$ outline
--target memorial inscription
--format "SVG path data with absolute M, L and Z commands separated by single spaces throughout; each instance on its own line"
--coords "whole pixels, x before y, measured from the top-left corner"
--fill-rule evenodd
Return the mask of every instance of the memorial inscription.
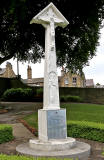
M 47 118 L 48 126 L 47 126 L 48 128 L 47 132 L 48 130 L 48 138 L 50 139 L 54 139 L 52 138 L 57 139 L 62 139 L 67 137 L 66 132 L 66 111 L 64 110 L 60 110 L 56 111 L 48 111 Z

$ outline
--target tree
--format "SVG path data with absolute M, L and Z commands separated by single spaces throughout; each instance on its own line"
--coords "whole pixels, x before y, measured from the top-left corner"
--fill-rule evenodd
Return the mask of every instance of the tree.
M 87 64 L 89 59 L 95 55 L 96 47 L 98 45 L 99 33 L 102 21 L 104 17 L 104 0 L 83 0 L 85 1 L 77 0 L 79 1 L 73 0 L 52 0 L 52 1 L 62 13 L 70 23 L 65 29 L 58 27 L 56 30 L 56 37 L 57 59 L 57 63 L 59 67 L 64 65 L 69 69 L 75 70 L 79 69 L 80 70 Z M 13 0 L 5 1 L 7 0 L 2 0 L 0 10 L 0 64 L 6 60 L 17 56 L 18 53 L 19 60 L 27 60 L 29 55 L 31 54 L 31 61 L 35 63 L 36 62 L 41 60 L 44 56 L 44 28 L 40 25 L 29 24 L 30 20 L 41 10 L 50 3 L 50 0 L 42 1 L 44 0 Z M 31 53 L 29 53 L 29 52 L 31 48 Z

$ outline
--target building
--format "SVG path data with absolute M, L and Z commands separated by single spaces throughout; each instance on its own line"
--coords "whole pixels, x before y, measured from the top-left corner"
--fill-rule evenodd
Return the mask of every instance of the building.
M 7 62 L 6 67 L 7 68 L 0 68 L 0 77 L 7 78 L 12 78 L 16 77 L 16 76 L 12 68 L 12 67 L 11 63 Z
M 61 76 L 58 77 L 59 85 L 61 87 L 85 87 L 85 76 L 83 75 L 78 74 L 74 74 L 68 71 L 69 72 L 65 72 L 64 67 L 61 72 Z M 28 66 L 27 71 L 27 79 L 24 79 L 23 82 L 30 86 L 43 86 L 44 84 L 44 80 L 43 76 L 42 78 L 32 78 L 32 70 L 30 66 Z
M 94 83 L 93 79 L 86 79 L 86 87 L 89 88 L 94 88 Z
M 82 75 L 79 73 L 72 73 L 69 71 L 65 72 L 63 68 L 61 71 L 61 76 L 59 78 L 59 86 L 62 87 L 85 87 L 85 78 L 84 74 Z

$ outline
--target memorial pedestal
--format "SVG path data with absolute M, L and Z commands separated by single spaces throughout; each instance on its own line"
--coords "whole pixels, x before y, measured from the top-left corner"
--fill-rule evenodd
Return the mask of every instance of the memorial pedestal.
M 44 102 L 43 109 L 38 112 L 38 128 L 39 139 L 35 140 L 30 140 L 29 143 L 23 144 L 20 145 L 16 147 L 16 150 L 20 153 L 34 156 L 51 157 L 49 156 L 56 157 L 68 157 L 73 158 L 73 160 L 77 158 L 79 160 L 87 160 L 90 153 L 90 145 L 86 144 L 87 143 L 78 142 L 73 138 L 67 138 L 67 134 L 66 115 L 66 110 L 64 109 L 60 109 L 59 98 L 58 76 L 57 75 L 56 56 L 55 35 L 55 28 L 59 26 L 65 28 L 69 23 L 66 19 L 54 5 L 55 4 L 51 3 L 31 20 L 31 24 L 33 23 L 42 24 L 45 29 L 45 57 L 44 78 Z
M 39 140 L 44 141 L 42 142 L 50 140 L 51 139 L 66 139 L 67 137 L 66 116 L 66 109 L 52 110 L 46 110 L 42 109 L 38 111 L 38 126 Z

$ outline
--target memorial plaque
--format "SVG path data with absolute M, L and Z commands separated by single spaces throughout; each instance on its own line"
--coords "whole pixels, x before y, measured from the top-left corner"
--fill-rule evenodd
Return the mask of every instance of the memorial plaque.
M 47 125 L 48 131 L 48 139 L 63 139 L 67 137 L 66 132 L 67 134 L 66 129 L 66 110 L 55 110 L 57 111 L 53 110 L 54 111 L 50 110 L 52 111 L 48 111 L 47 117 L 48 127 Z

